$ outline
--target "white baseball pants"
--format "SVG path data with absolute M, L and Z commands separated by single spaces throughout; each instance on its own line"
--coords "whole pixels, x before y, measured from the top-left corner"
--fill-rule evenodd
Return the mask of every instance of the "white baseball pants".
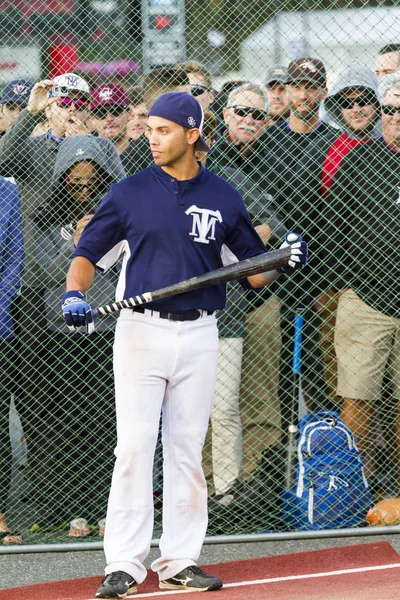
M 242 428 L 239 401 L 243 347 L 243 338 L 220 338 L 219 343 L 219 353 L 217 377 L 214 403 L 211 415 L 212 433 L 212 457 L 214 486 L 216 495 L 228 493 L 235 481 L 242 474 Z
M 114 351 L 114 367 L 116 399 L 117 433 L 116 460 L 109 499 L 104 544 L 107 563 L 105 574 L 120 570 L 128 572 L 139 584 L 146 578 L 146 570 L 142 563 L 149 553 L 153 529 L 153 463 L 161 409 L 162 411 L 163 469 L 163 532 L 160 542 L 161 557 L 152 563 L 152 570 L 157 571 L 160 581 L 171 577 L 190 565 L 195 564 L 200 554 L 207 527 L 207 489 L 202 467 L 202 450 L 208 426 L 214 395 L 218 354 L 218 334 L 215 316 L 203 316 L 195 321 L 173 322 L 154 316 L 122 310 L 116 328 Z

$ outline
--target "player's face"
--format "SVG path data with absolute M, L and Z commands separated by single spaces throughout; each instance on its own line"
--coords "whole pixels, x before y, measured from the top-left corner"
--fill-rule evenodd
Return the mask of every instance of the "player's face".
M 203 110 L 207 110 L 212 102 L 214 101 L 214 94 L 213 90 L 208 87 L 206 82 L 204 78 L 201 73 L 188 73 L 188 77 L 190 84 L 190 92 L 202 106 Z
M 235 144 L 248 144 L 257 140 L 265 131 L 269 124 L 269 120 L 264 99 L 256 93 L 249 91 L 243 91 L 236 95 L 233 106 L 225 108 L 223 112 L 225 122 L 227 126 L 230 141 Z
M 127 137 L 127 130 L 130 117 L 130 108 L 116 105 L 104 105 L 92 110 L 92 117 L 95 128 L 100 136 L 115 142 L 119 141 Z
M 178 161 L 182 159 L 191 151 L 188 139 L 192 134 L 184 129 L 182 126 L 160 117 L 150 116 L 148 119 L 148 123 L 146 131 L 154 161 L 157 166 L 170 166 L 175 165 Z
M 343 119 L 348 128 L 357 133 L 367 133 L 373 129 L 375 123 L 377 110 L 377 100 L 370 90 L 364 89 L 346 92 L 341 96 L 340 101 Z
M 386 93 L 382 103 L 382 129 L 385 140 L 389 143 L 400 144 L 400 89 L 393 89 Z
M 274 121 L 280 119 L 289 117 L 289 96 L 288 91 L 283 83 L 278 82 L 274 82 L 265 88 L 270 104 L 269 108 L 269 112 L 270 118 Z
M 380 80 L 386 75 L 397 71 L 400 67 L 400 52 L 390 52 L 378 56 L 376 60 L 375 71 L 378 80 Z
M 136 105 L 131 105 L 131 110 L 130 119 L 128 125 L 128 137 L 134 141 L 138 139 L 146 130 L 147 124 L 147 110 L 144 102 Z
M 325 97 L 327 92 L 326 88 L 318 87 L 317 88 L 313 82 L 305 81 L 299 81 L 287 85 L 287 87 L 289 98 L 289 105 L 291 110 L 297 118 L 307 120 L 311 119 L 318 114 L 320 104 Z
M 4 129 L 8 129 L 11 125 L 15 119 L 20 113 L 24 107 L 19 103 L 6 103 L 1 105 L 2 120 Z
M 66 189 L 74 199 L 81 203 L 87 202 L 95 195 L 100 182 L 99 176 L 95 167 L 91 162 L 83 161 L 72 166 L 66 177 Z
M 73 120 L 70 118 L 73 116 L 85 123 L 90 114 L 89 109 L 90 103 L 87 98 L 82 95 L 72 92 L 66 97 L 58 98 L 56 102 L 52 103 L 48 108 L 47 115 L 52 132 L 61 138 L 65 133 L 68 122 Z

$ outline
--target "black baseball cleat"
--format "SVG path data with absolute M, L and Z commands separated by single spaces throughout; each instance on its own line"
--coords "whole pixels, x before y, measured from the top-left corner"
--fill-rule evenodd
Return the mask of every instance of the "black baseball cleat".
M 125 572 L 121 571 L 117 571 L 107 575 L 103 578 L 102 583 L 96 593 L 96 598 L 118 598 L 123 599 L 129 594 L 135 594 L 137 591 L 137 583 L 134 578 Z
M 208 575 L 197 566 L 192 564 L 173 577 L 166 580 L 160 581 L 159 585 L 160 589 L 179 590 L 204 591 L 210 591 L 222 588 L 223 584 L 219 578 Z

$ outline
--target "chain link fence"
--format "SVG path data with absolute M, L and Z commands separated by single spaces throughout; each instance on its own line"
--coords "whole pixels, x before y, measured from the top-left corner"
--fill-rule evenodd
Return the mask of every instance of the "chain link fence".
M 298 419 L 317 410 L 337 411 L 355 437 L 372 495 L 368 505 L 398 495 L 398 444 L 399 302 L 397 254 L 400 157 L 400 79 L 387 77 L 383 93 L 378 91 L 378 79 L 400 69 L 400 8 L 393 2 L 310 0 L 260 3 L 248 0 L 148 0 L 0 0 L 0 84 L 2 88 L 0 155 L 0 173 L 4 178 L 0 195 L 0 354 L 2 359 L 0 445 L 0 532 L 8 526 L 29 544 L 102 539 L 116 443 L 112 355 L 115 317 L 100 320 L 95 334 L 89 337 L 67 335 L 60 311 L 66 273 L 79 235 L 110 184 L 149 165 L 153 161 L 144 132 L 148 107 L 162 92 L 185 89 L 195 95 L 205 110 L 204 136 L 213 147 L 206 166 L 239 189 L 261 238 L 272 249 L 279 247 L 287 231 L 299 231 L 310 244 L 309 266 L 301 273 L 285 278 L 260 292 L 246 292 L 237 284 L 228 284 L 228 307 L 219 315 L 220 347 L 215 403 L 203 455 L 209 490 L 209 536 L 348 526 L 328 519 L 328 510 L 341 511 L 346 501 L 347 474 L 335 463 L 314 465 L 307 491 L 309 518 L 311 493 L 320 486 L 323 496 L 320 518 L 302 520 L 282 514 L 283 489 L 296 487 L 296 476 L 287 470 L 288 458 L 308 460 L 313 452 L 296 454 Z M 121 265 L 117 265 L 103 276 L 98 274 L 87 299 L 95 306 L 108 303 L 114 296 Z M 32 84 L 57 77 L 51 107 L 26 110 Z M 161 533 L 162 489 L 162 445 L 158 442 L 154 466 L 155 538 Z M 292 370 L 295 314 L 303 316 L 301 374 Z M 327 487 L 317 481 L 322 470 L 328 478 Z M 353 525 L 365 525 L 365 515 Z

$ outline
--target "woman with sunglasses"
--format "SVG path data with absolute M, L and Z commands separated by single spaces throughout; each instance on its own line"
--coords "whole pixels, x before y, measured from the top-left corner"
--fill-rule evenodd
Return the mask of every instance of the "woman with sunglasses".
M 40 524 L 60 524 L 67 519 L 71 521 L 69 536 L 87 535 L 90 531 L 88 523 L 95 524 L 104 516 L 112 469 L 115 428 L 114 417 L 113 386 L 111 363 L 114 316 L 103 320 L 94 336 L 69 335 L 59 309 L 59 296 L 63 293 L 65 277 L 77 241 L 110 185 L 125 176 L 118 155 L 104 151 L 98 138 L 90 135 L 77 135 L 68 139 L 61 145 L 57 156 L 51 184 L 52 197 L 48 204 L 36 210 L 33 221 L 37 259 L 45 274 L 46 288 L 44 298 L 47 325 L 46 344 L 47 358 L 50 374 L 50 390 L 42 415 L 42 431 L 46 430 L 47 457 L 43 470 L 42 486 L 49 498 Z M 94 304 L 102 304 L 114 296 L 117 277 L 115 270 L 103 275 L 98 272 L 92 292 Z M 78 363 L 71 364 L 70 356 L 79 354 Z

